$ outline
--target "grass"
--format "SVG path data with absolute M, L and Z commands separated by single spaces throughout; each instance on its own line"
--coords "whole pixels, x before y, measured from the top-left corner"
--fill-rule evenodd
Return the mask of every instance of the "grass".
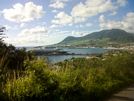
M 22 71 L 21 75 L 19 77 L 15 78 L 6 79 L 6 81 L 2 87 L 0 93 L 0 98 L 4 101 L 4 100 L 17 101 L 26 101 L 30 100 L 37 101 L 37 100 L 42 101 L 82 101 L 80 100 L 87 101 L 101 101 L 115 92 L 119 90 L 123 87 L 125 87 L 133 83 L 134 83 L 134 53 L 132 52 L 114 52 L 116 53 L 111 53 L 103 54 L 102 56 L 89 58 L 88 59 L 84 58 L 71 59 L 63 62 L 60 62 L 54 65 L 49 65 L 43 60 L 37 60 L 35 59 L 30 61 L 28 60 L 25 61 L 24 64 L 26 67 L 26 69 Z

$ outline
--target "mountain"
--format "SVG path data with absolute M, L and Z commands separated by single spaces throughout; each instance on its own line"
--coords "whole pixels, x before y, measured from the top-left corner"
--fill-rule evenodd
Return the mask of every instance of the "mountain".
M 110 30 L 103 30 L 98 32 L 94 32 L 85 36 L 81 37 L 76 37 L 70 36 L 64 39 L 64 40 L 57 44 L 58 45 L 64 45 L 79 46 L 101 46 L 114 45 L 127 44 L 134 43 L 134 35 L 133 33 L 129 33 L 123 30 L 119 29 L 112 29 Z

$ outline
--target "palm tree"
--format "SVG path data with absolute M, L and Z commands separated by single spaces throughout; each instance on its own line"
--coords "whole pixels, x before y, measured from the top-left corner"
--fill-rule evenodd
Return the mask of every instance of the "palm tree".
M 4 61 L 6 60 L 5 56 L 3 55 L 6 55 L 6 51 L 7 47 L 5 43 L 4 44 L 3 39 L 5 34 L 4 33 L 6 29 L 5 27 L 0 27 L 0 70 L 2 68 L 5 63 Z M 4 56 L 4 57 L 3 58 L 3 56 Z

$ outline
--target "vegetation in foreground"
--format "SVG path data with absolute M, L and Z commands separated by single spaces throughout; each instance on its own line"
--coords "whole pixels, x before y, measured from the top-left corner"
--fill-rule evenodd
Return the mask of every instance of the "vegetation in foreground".
M 34 58 L 32 54 L 27 52 L 24 50 L 18 50 L 14 48 L 10 45 L 8 46 L 2 42 L 2 39 L 0 42 L 0 96 L 0 100 L 3 101 L 31 101 L 29 100 L 36 101 L 82 101 L 80 100 L 87 101 L 100 101 L 104 99 L 113 93 L 119 90 L 123 87 L 127 86 L 133 83 L 134 83 L 134 53 L 132 52 L 126 52 L 122 51 L 114 52 L 106 53 L 99 57 L 85 58 L 80 58 L 68 60 L 52 65 L 49 64 L 43 60 L 38 60 Z

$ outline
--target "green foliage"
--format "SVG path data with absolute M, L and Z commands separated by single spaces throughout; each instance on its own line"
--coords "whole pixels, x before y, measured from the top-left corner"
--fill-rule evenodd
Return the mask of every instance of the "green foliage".
M 99 57 L 83 58 L 79 58 L 67 60 L 63 62 L 58 63 L 54 65 L 50 65 L 45 62 L 45 60 L 35 60 L 37 59 L 29 60 L 25 60 L 23 64 L 26 68 L 25 70 L 21 70 L 23 71 L 23 75 L 17 78 L 13 79 L 8 79 L 5 83 L 3 87 L 3 92 L 0 92 L 0 97 L 4 99 L 1 100 L 20 101 L 26 101 L 30 100 L 37 101 L 37 100 L 42 101 L 82 101 L 80 100 L 89 101 L 100 101 L 107 97 L 113 93 L 129 85 L 134 82 L 134 53 L 132 52 L 113 52 L 109 53 L 106 53 Z
M 64 40 L 57 44 L 57 45 L 61 46 L 61 45 L 65 46 L 63 45 L 79 46 L 83 47 L 84 46 L 93 46 L 102 47 L 112 45 L 115 47 L 121 45 L 119 44 L 134 43 L 134 35 L 131 33 L 129 33 L 119 29 L 113 29 L 111 30 L 103 30 L 98 32 L 94 32 L 89 34 L 85 36 L 80 37 L 76 37 L 70 36 L 64 39 Z
M 42 89 L 42 87 L 39 83 L 38 85 L 33 78 L 34 78 L 32 74 L 31 75 L 23 77 L 24 78 L 20 78 L 16 80 L 11 81 L 7 81 L 6 85 L 5 86 L 5 91 L 7 94 L 9 98 L 9 100 L 14 100 L 12 101 L 17 100 L 23 100 L 27 97 L 36 96 L 40 93 L 41 93 Z
M 27 82 L 31 80 L 33 82 L 27 75 L 25 77 L 25 73 L 24 73 L 27 66 L 24 65 L 24 63 L 26 60 L 29 61 L 33 59 L 33 57 L 31 53 L 26 51 L 25 49 L 16 49 L 14 46 L 10 45 L 6 45 L 8 44 L 4 43 L 3 38 L 5 38 L 5 34 L 4 33 L 6 29 L 5 27 L 0 27 L 0 100 L 3 101 L 5 100 L 6 101 L 11 98 L 12 99 L 10 100 L 19 99 L 19 95 L 24 93 L 24 94 L 28 93 L 23 89 L 26 88 L 28 83 Z M 18 86 L 21 84 L 22 84 L 22 86 Z M 21 91 L 18 90 L 21 89 Z M 32 92 L 34 91 L 33 89 Z M 16 98 L 14 97 L 17 96 Z M 17 88 L 14 88 L 15 87 Z M 15 93 L 16 92 L 18 93 Z
M 39 60 L 34 61 L 33 59 L 33 61 L 26 63 L 28 68 L 27 69 L 24 77 L 21 77 L 15 80 L 13 80 L 7 81 L 6 85 L 5 86 L 5 92 L 8 96 L 9 100 L 13 101 L 15 100 L 19 101 L 18 100 L 28 101 L 26 100 L 40 100 L 44 99 L 45 100 L 49 100 L 47 101 L 54 99 L 55 96 L 53 95 L 56 95 L 56 91 L 58 86 L 58 82 L 57 82 L 55 77 L 52 73 L 51 74 L 49 69 L 46 68 L 49 68 L 45 66 L 47 66 L 42 59 L 38 61 Z
M 0 29 L 0 101 L 28 101 L 30 100 L 35 101 L 39 100 L 40 101 L 82 101 L 80 100 L 87 101 L 100 101 L 107 97 L 116 91 L 120 90 L 122 88 L 134 83 L 134 52 L 130 52 L 120 51 L 107 53 L 102 55 L 98 57 L 82 58 L 75 58 L 62 62 L 52 65 L 48 64 L 43 60 L 39 60 L 35 59 L 31 52 L 26 52 L 25 49 L 18 50 L 13 45 L 7 45 L 2 41 L 3 37 L 4 27 Z M 96 36 L 104 40 L 101 41 L 103 45 L 109 39 L 106 32 L 107 32 L 114 37 L 111 37 L 117 41 L 120 37 L 115 37 L 112 32 L 118 32 L 118 30 L 113 30 L 111 31 L 100 31 L 105 36 Z M 94 38 L 95 33 L 94 35 L 90 35 L 85 37 L 90 38 L 88 37 Z M 67 41 L 73 40 L 74 38 L 70 37 Z M 119 32 L 126 33 L 126 32 L 119 30 Z M 121 37 L 121 41 L 122 39 L 124 37 Z M 79 40 L 77 38 L 74 40 Z M 129 39 L 131 35 L 128 37 Z M 92 40 L 92 44 L 94 43 Z M 106 36 L 106 38 L 103 37 Z M 84 41 L 87 42 L 87 40 Z
M 86 101 L 90 101 L 88 100 L 95 101 L 99 101 L 110 95 L 114 92 L 122 88 L 123 87 L 128 85 L 134 82 L 134 58 L 134 53 L 122 52 L 113 53 L 109 54 L 105 54 L 101 57 L 95 57 L 87 59 L 83 58 L 79 58 L 70 60 L 64 62 L 56 63 L 62 68 L 62 72 L 61 72 L 57 74 L 62 75 L 60 79 L 61 83 L 59 84 L 66 84 L 61 86 L 63 87 L 61 88 L 65 88 L 69 89 L 74 88 L 70 91 L 72 91 L 75 89 L 77 89 L 77 93 L 80 94 L 75 97 L 79 99 L 83 99 Z M 72 100 L 73 98 L 71 95 L 69 91 L 69 93 L 67 93 L 63 96 L 68 96 L 67 98 L 71 97 Z M 83 96 L 84 96 L 84 98 L 80 97 Z M 62 73 L 64 74 L 59 74 Z

